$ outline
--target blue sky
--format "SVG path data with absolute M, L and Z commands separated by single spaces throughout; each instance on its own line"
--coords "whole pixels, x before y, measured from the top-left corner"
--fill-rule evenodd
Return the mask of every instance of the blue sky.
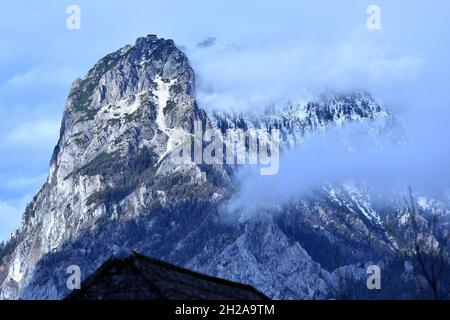
M 450 32 L 450 3 L 444 0 L 430 1 L 363 1 L 359 0 L 327 1 L 152 1 L 63 1 L 57 0 L 35 1 L 16 0 L 2 3 L 0 9 L 0 183 L 0 239 L 5 239 L 18 224 L 24 208 L 45 180 L 52 150 L 57 141 L 64 102 L 73 79 L 84 75 L 99 58 L 149 33 L 173 39 L 187 52 L 198 77 L 198 96 L 204 108 L 256 108 L 274 103 L 281 104 L 327 89 L 347 90 L 358 87 L 366 89 L 388 105 L 391 111 L 400 118 L 411 137 L 426 138 L 438 148 L 446 148 L 447 125 L 449 118 L 450 51 L 448 39 Z M 382 30 L 367 30 L 366 25 L 366 9 L 371 3 L 381 7 Z M 81 7 L 81 30 L 66 29 L 66 8 L 70 3 Z M 217 38 L 214 46 L 200 50 L 195 45 L 209 37 Z

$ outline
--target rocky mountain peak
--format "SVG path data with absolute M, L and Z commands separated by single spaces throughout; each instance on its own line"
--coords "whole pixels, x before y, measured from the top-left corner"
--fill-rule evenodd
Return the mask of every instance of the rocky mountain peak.
M 134 45 L 128 45 L 100 59 L 89 71 L 84 79 L 78 79 L 74 84 L 70 93 L 67 105 L 76 107 L 71 111 L 87 111 L 83 108 L 91 109 L 95 106 L 120 100 L 128 97 L 150 87 L 157 74 L 164 80 L 169 80 L 184 75 L 190 83 L 189 94 L 193 91 L 193 72 L 189 65 L 187 58 L 175 45 L 173 41 L 151 35 L 138 39 Z
M 85 77 L 74 82 L 65 105 L 59 140 L 52 157 L 48 180 L 27 208 L 21 228 L 14 235 L 9 247 L 16 250 L 8 255 L 8 261 L 14 261 L 6 274 L 0 274 L 0 283 L 6 278 L 4 297 L 16 297 L 26 286 L 35 265 L 43 256 L 59 247 L 83 230 L 90 229 L 98 220 L 113 219 L 127 219 L 145 207 L 160 206 L 167 200 L 165 194 L 173 183 L 163 181 L 171 179 L 171 173 L 174 169 L 166 158 L 179 139 L 190 134 L 194 120 L 206 121 L 206 115 L 197 107 L 193 93 L 195 84 L 194 73 L 186 57 L 175 45 L 173 41 L 149 35 L 102 58 L 90 69 Z M 190 177 L 185 183 L 202 184 L 205 180 L 196 166 L 192 165 L 185 174 Z M 138 202 L 128 203 L 126 199 L 134 198 L 134 193 L 139 197 Z M 179 177 L 183 173 L 173 173 Z
M 171 143 L 171 131 L 184 131 L 189 132 L 192 128 L 193 119 L 204 117 L 197 107 L 193 96 L 194 84 L 194 73 L 185 55 L 177 48 L 172 40 L 167 40 L 151 35 L 137 39 L 134 46 L 128 45 L 100 59 L 88 73 L 84 79 L 78 79 L 73 85 L 65 106 L 60 139 L 54 153 L 50 178 L 53 183 L 64 181 L 72 172 L 80 169 L 102 153 L 126 156 L 133 155 L 144 147 L 151 148 L 156 154 L 163 155 L 167 150 L 167 144 Z

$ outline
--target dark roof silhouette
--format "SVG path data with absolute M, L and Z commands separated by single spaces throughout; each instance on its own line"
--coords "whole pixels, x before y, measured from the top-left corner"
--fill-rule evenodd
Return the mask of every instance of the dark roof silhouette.
M 69 300 L 269 300 L 269 298 L 250 286 L 202 274 L 132 252 L 128 257 L 117 258 L 113 257 L 104 263 L 96 272 L 83 282 L 80 290 L 75 290 L 65 298 Z

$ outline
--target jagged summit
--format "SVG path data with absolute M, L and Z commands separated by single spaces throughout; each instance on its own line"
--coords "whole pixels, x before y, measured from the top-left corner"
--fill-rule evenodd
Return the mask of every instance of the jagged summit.
M 65 106 L 60 139 L 54 153 L 50 178 L 56 173 L 56 183 L 66 179 L 68 175 L 90 162 L 100 153 L 123 155 L 133 154 L 147 146 L 158 156 L 167 151 L 168 145 L 172 143 L 171 135 L 191 130 L 191 123 L 196 119 L 201 119 L 205 117 L 197 107 L 192 93 L 194 86 L 194 74 L 185 55 L 177 48 L 172 40 L 159 39 L 153 35 L 143 38 L 139 38 L 134 46 L 127 46 L 102 58 L 88 73 L 84 79 L 76 81 L 72 87 Z

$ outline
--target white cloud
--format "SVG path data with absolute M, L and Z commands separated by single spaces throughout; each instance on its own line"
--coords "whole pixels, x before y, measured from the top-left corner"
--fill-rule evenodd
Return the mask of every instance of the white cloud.
M 413 79 L 418 73 L 423 63 L 420 58 L 409 55 L 392 54 L 390 48 L 381 44 L 361 39 L 349 40 L 330 48 L 320 64 L 320 68 L 317 71 L 316 75 L 326 80 L 323 82 L 329 82 L 328 87 L 332 84 L 342 87 L 354 86 L 357 85 L 369 87 L 378 86 L 383 83 L 391 84 L 397 81 L 407 81 Z
M 391 196 L 407 190 L 408 186 L 439 199 L 443 199 L 444 193 L 448 193 L 450 182 L 450 169 L 448 165 L 450 157 L 450 147 L 445 139 L 430 141 L 426 136 L 415 137 L 400 145 L 395 131 L 386 130 L 373 135 L 373 129 L 384 122 L 370 120 L 346 124 L 341 127 L 331 126 L 323 131 L 307 135 L 301 146 L 283 153 L 280 157 L 278 174 L 270 176 L 263 176 L 253 168 L 242 168 L 238 176 L 240 183 L 240 193 L 224 207 L 224 214 L 253 215 L 266 207 L 282 205 L 303 194 L 307 194 L 312 190 L 320 190 L 324 185 L 337 186 L 350 182 L 363 182 L 378 198 L 382 195 Z M 427 131 L 434 131 L 433 137 L 450 135 L 448 127 L 427 128 Z
M 423 63 L 419 57 L 397 53 L 383 42 L 368 38 L 365 30 L 355 29 L 344 36 L 328 42 L 292 38 L 275 39 L 266 39 L 264 43 L 259 42 L 225 43 L 220 41 L 212 47 L 188 50 L 188 54 L 198 75 L 198 97 L 201 105 L 209 109 L 263 109 L 271 104 L 281 105 L 329 90 L 341 90 L 364 89 L 370 91 L 375 88 L 383 87 L 413 80 L 417 75 Z

